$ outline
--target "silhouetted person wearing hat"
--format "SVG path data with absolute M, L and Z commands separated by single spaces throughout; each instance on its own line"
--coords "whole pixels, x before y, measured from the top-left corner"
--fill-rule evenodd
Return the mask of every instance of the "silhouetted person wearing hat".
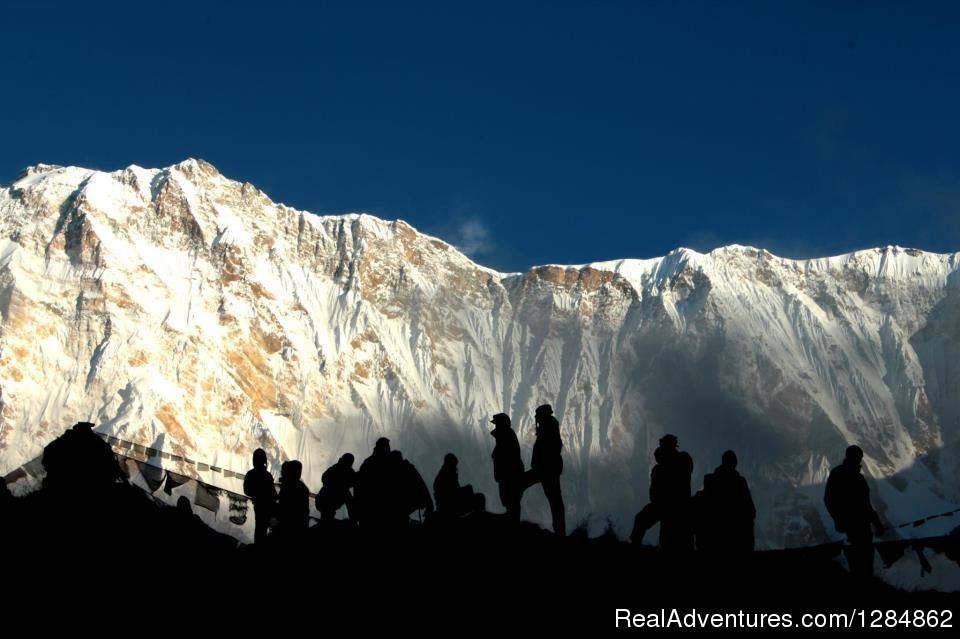
M 254 508 L 255 526 L 254 540 L 257 544 L 265 539 L 270 527 L 270 521 L 274 514 L 277 495 L 272 474 L 267 470 L 267 453 L 262 449 L 257 449 L 253 454 L 253 468 L 245 474 L 243 486 L 244 494 L 251 498 Z
M 494 470 L 494 478 L 498 485 L 501 503 L 506 509 L 507 518 L 519 522 L 521 513 L 521 501 L 525 469 L 516 432 L 512 428 L 509 416 L 503 413 L 492 416 L 491 423 L 495 424 L 491 434 L 495 440 L 495 446 L 492 454 Z
M 277 533 L 287 537 L 302 534 L 309 527 L 309 491 L 306 486 L 301 480 L 302 470 L 302 463 L 297 460 L 291 460 L 281 464 L 280 489 L 278 496 L 276 513 L 277 521 Z
M 526 486 L 536 483 L 540 483 L 550 506 L 552 518 L 552 526 L 555 533 L 565 537 L 565 507 L 562 496 L 560 482 L 563 465 L 561 452 L 563 447 L 559 429 L 559 423 L 553 415 L 552 407 L 547 403 L 538 407 L 535 414 L 536 426 L 536 438 L 533 448 L 531 462 L 531 470 L 527 473 Z
M 349 452 L 340 457 L 337 463 L 326 470 L 321 477 L 322 487 L 316 496 L 316 506 L 321 516 L 321 520 L 333 520 L 337 511 L 343 506 L 347 506 L 348 518 L 354 519 L 352 491 L 356 483 L 357 473 L 353 468 L 354 456 Z
M 660 511 L 660 548 L 666 551 L 677 551 L 682 552 L 692 550 L 693 546 L 691 513 L 690 512 L 691 482 L 693 467 L 693 460 L 689 454 L 679 450 L 676 436 L 668 434 L 660 439 L 659 446 L 662 450 L 663 470 L 656 485 L 651 484 L 651 500 L 657 504 Z
M 452 453 L 447 453 L 444 458 L 444 462 L 435 479 L 433 486 L 437 518 L 452 519 L 475 512 L 483 512 L 485 508 L 485 496 L 481 493 L 476 493 L 471 485 L 460 486 L 458 471 L 458 458 Z
M 728 450 L 722 454 L 722 463 L 711 473 L 705 475 L 701 501 L 702 507 L 701 524 L 698 528 L 697 541 L 698 547 L 711 552 L 727 554 L 735 554 L 753 551 L 754 545 L 754 522 L 756 515 L 756 509 L 746 480 L 736 469 L 738 461 L 735 452 Z
M 824 503 L 835 524 L 837 532 L 846 533 L 850 548 L 846 552 L 851 573 L 859 577 L 869 577 L 873 575 L 873 527 L 879 535 L 886 530 L 871 503 L 869 486 L 861 471 L 863 452 L 859 446 L 852 445 L 847 448 L 844 461 L 830 472 L 825 488 Z

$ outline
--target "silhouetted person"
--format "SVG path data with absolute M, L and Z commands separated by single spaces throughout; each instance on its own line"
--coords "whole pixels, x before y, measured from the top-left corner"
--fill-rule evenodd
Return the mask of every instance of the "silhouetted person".
M 452 453 L 447 453 L 444 458 L 444 462 L 435 479 L 433 486 L 436 509 L 436 516 L 444 518 L 455 518 L 475 512 L 485 510 L 485 496 L 481 493 L 476 493 L 471 485 L 460 486 L 458 471 L 458 458 Z
M 535 412 L 536 436 L 531 459 L 531 470 L 527 472 L 526 487 L 539 482 L 550 505 L 552 520 L 552 526 L 555 533 L 561 536 L 566 535 L 565 522 L 565 507 L 561 492 L 560 481 L 563 465 L 561 452 L 563 447 L 559 429 L 559 423 L 553 415 L 552 407 L 547 403 L 538 407 Z
M 420 473 L 412 463 L 404 458 L 399 450 L 392 450 L 390 454 L 389 475 L 391 479 L 392 494 L 390 508 L 390 526 L 406 526 L 409 522 L 410 515 L 415 511 L 423 509 L 428 518 L 434 513 L 434 504 L 428 488 Z
M 660 486 L 664 479 L 664 474 L 668 472 L 664 464 L 665 458 L 664 448 L 658 447 L 654 452 L 655 464 L 651 470 L 651 479 L 649 489 L 650 502 L 635 516 L 633 529 L 630 536 L 631 541 L 636 544 L 641 544 L 646 531 L 660 522 L 661 515 L 659 505 L 655 500 L 655 496 L 662 493 Z
M 94 424 L 87 422 L 79 422 L 45 447 L 42 462 L 46 475 L 43 482 L 44 487 L 58 493 L 65 492 L 72 493 L 76 492 L 94 496 L 104 491 L 117 481 L 125 480 L 125 475 L 113 451 L 107 443 L 93 431 Z
M 689 454 L 678 450 L 678 439 L 669 433 L 660 439 L 658 447 L 654 454 L 656 463 L 651 472 L 651 481 L 649 491 L 650 503 L 635 517 L 634 528 L 630 538 L 636 543 L 640 543 L 646 531 L 659 521 L 660 525 L 659 546 L 665 551 L 684 551 L 691 550 L 693 546 L 692 532 L 691 493 L 691 481 L 693 462 Z
M 274 516 L 277 494 L 272 474 L 267 470 L 267 455 L 263 449 L 257 449 L 253 454 L 253 468 L 245 474 L 243 488 L 244 492 L 253 502 L 255 522 L 255 531 L 254 538 L 255 542 L 261 542 L 266 536 L 269 530 L 271 518 Z
M 855 445 L 847 447 L 844 461 L 830 472 L 825 488 L 824 503 L 835 524 L 837 532 L 846 534 L 850 547 L 846 553 L 852 574 L 862 577 L 873 576 L 873 527 L 880 535 L 886 530 L 871 503 L 869 486 L 861 471 L 863 452 L 861 448 Z
M 754 521 L 757 513 L 747 482 L 736 469 L 738 461 L 735 452 L 728 450 L 722 454 L 722 463 L 711 473 L 705 475 L 700 507 L 700 520 L 698 528 L 697 541 L 698 547 L 712 552 L 723 553 L 740 553 L 753 551 L 754 545 Z
M 302 469 L 302 463 L 296 460 L 291 460 L 283 463 L 281 467 L 280 488 L 277 500 L 277 532 L 285 536 L 298 535 L 307 529 L 309 524 L 309 492 L 305 484 L 301 481 Z
M 668 434 L 660 439 L 659 446 L 662 450 L 662 470 L 651 484 L 651 501 L 657 505 L 660 512 L 660 548 L 667 551 L 683 551 L 692 550 L 693 545 L 690 506 L 693 461 L 689 454 L 678 449 L 678 440 L 674 435 Z
M 337 463 L 326 470 L 321 477 L 322 487 L 316 497 L 316 506 L 321 516 L 321 520 L 333 520 L 337 511 L 343 506 L 347 506 L 348 518 L 354 519 L 352 490 L 356 484 L 357 474 L 353 468 L 354 456 L 349 452 L 340 457 Z
M 495 440 L 495 446 L 492 454 L 494 470 L 494 478 L 498 485 L 501 503 L 506 509 L 508 518 L 514 521 L 519 521 L 521 513 L 521 501 L 525 469 L 516 432 L 512 428 L 509 416 L 503 413 L 492 416 L 491 423 L 495 424 L 491 434 Z
M 376 527 L 383 526 L 391 519 L 390 510 L 390 504 L 392 496 L 391 477 L 390 444 L 389 439 L 382 437 L 376 441 L 373 452 L 361 465 L 357 474 L 354 492 L 355 515 L 362 526 L 371 526 Z
M 190 524 L 194 522 L 195 515 L 193 509 L 190 499 L 185 496 L 180 496 L 176 503 L 176 511 L 179 518 L 183 521 Z

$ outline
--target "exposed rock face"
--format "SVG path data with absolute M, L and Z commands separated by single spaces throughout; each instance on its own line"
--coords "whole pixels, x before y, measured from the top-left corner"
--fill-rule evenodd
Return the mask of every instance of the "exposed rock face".
M 645 501 L 650 460 L 659 435 L 672 431 L 696 459 L 695 484 L 733 447 L 757 493 L 763 543 L 778 545 L 823 538 L 833 527 L 821 521 L 819 487 L 849 441 L 863 446 L 878 495 L 893 522 L 940 511 L 957 498 L 960 413 L 960 257 L 889 247 L 822 259 L 793 262 L 756 249 L 731 245 L 704 255 L 681 248 L 657 259 L 534 268 L 523 274 L 501 274 L 475 264 L 448 244 L 418 232 L 402 221 L 386 222 L 364 214 L 320 217 L 272 202 L 254 186 L 229 180 L 206 162 L 191 160 L 159 171 L 132 167 L 112 173 L 41 165 L 30 169 L 0 193 L 0 473 L 12 470 L 76 420 L 89 419 L 118 437 L 241 471 L 254 447 L 265 447 L 275 460 L 301 458 L 308 485 L 317 489 L 321 472 L 345 450 L 364 458 L 376 437 L 386 435 L 431 478 L 446 451 L 458 452 L 462 477 L 493 495 L 488 419 L 494 412 L 510 412 L 525 446 L 532 445 L 534 406 L 550 401 L 561 423 L 566 457 L 564 489 L 573 523 L 589 513 L 624 524 Z M 536 488 L 524 502 L 534 515 L 546 507 Z

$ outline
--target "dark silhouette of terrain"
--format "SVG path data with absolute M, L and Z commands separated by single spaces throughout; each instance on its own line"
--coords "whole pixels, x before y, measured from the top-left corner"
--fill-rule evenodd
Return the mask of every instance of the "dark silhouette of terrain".
M 433 523 L 408 519 L 413 507 L 424 504 L 422 488 L 408 467 L 382 442 L 362 473 L 385 472 L 384 513 L 372 517 L 377 526 L 330 520 L 309 528 L 303 522 L 307 496 L 296 461 L 283 464 L 277 530 L 259 543 L 243 546 L 203 525 L 184 497 L 171 509 L 128 482 L 115 458 L 94 442 L 95 435 L 85 425 L 64 435 L 43 459 L 49 475 L 39 491 L 18 499 L 0 491 L 0 547 L 4 548 L 7 610 L 22 599 L 56 603 L 56 614 L 42 621 L 44 629 L 88 618 L 107 624 L 121 618 L 166 634 L 215 630 L 241 623 L 244 634 L 313 631 L 455 631 L 459 628 L 564 634 L 613 632 L 616 608 L 649 613 L 663 608 L 805 612 L 854 607 L 912 609 L 955 609 L 958 595 L 932 592 L 905 594 L 875 579 L 847 573 L 827 547 L 761 552 L 712 553 L 667 551 L 621 541 L 612 532 L 590 539 L 582 527 L 565 536 L 479 508 Z M 950 557 L 960 561 L 960 537 L 945 544 Z M 389 507 L 392 498 L 402 498 L 400 507 Z M 398 511 L 409 515 L 400 526 Z

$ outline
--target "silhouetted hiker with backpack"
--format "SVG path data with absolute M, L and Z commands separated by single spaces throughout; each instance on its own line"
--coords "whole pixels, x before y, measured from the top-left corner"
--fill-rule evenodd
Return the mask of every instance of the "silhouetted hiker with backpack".
M 851 445 L 846 450 L 844 461 L 830 472 L 825 488 L 824 503 L 835 524 L 836 530 L 847 535 L 849 548 L 846 552 L 851 574 L 861 577 L 871 577 L 873 573 L 874 548 L 873 543 L 873 527 L 880 535 L 886 530 L 870 501 L 870 487 L 861 472 L 863 452 L 859 446 Z
M 734 554 L 753 551 L 754 545 L 754 521 L 757 513 L 747 482 L 736 469 L 738 461 L 735 452 L 728 450 L 722 454 L 722 463 L 711 473 L 705 475 L 699 516 L 700 522 L 697 533 L 697 542 L 698 548 L 717 553 Z
M 357 474 L 354 495 L 355 515 L 362 527 L 381 527 L 391 520 L 390 511 L 392 497 L 390 447 L 389 439 L 382 437 L 376 441 L 373 452 L 361 465 Z
M 291 460 L 283 463 L 281 467 L 280 488 L 277 500 L 277 533 L 287 537 L 299 535 L 309 527 L 309 491 L 306 486 L 301 480 L 302 470 L 302 463 L 296 460 Z
M 404 458 L 399 450 L 391 450 L 390 455 L 390 461 L 389 470 L 391 479 L 390 522 L 390 527 L 405 527 L 409 522 L 410 515 L 414 512 L 423 509 L 427 518 L 434 514 L 434 504 L 428 488 L 420 473 L 412 463 Z
M 560 482 L 563 465 L 561 452 L 563 447 L 559 429 L 559 423 L 553 415 L 552 407 L 547 403 L 538 407 L 535 412 L 536 430 L 536 439 L 532 452 L 531 469 L 526 476 L 526 487 L 540 482 L 551 509 L 553 531 L 558 535 L 565 536 L 565 507 L 562 496 Z
M 254 540 L 257 544 L 265 539 L 270 527 L 270 521 L 274 514 L 277 496 L 273 475 L 267 470 L 268 461 L 266 452 L 262 449 L 257 449 L 253 454 L 253 468 L 245 474 L 243 486 L 244 494 L 251 498 L 254 508 L 255 526 Z
M 100 495 L 116 482 L 127 479 L 111 447 L 93 431 L 94 424 L 89 422 L 79 422 L 45 447 L 42 462 L 46 475 L 43 481 L 43 486 L 56 493 L 82 493 L 89 496 Z
M 511 426 L 511 421 L 508 415 L 501 413 L 493 416 L 491 423 L 495 424 L 491 434 L 496 442 L 492 454 L 495 480 L 498 484 L 500 500 L 506 511 L 507 516 L 510 520 L 519 522 L 521 513 L 521 505 L 525 468 L 522 460 L 519 442 L 516 433 Z
M 353 496 L 351 492 L 356 483 L 358 473 L 353 469 L 354 455 L 347 453 L 340 457 L 337 463 L 326 470 L 321 477 L 322 487 L 316 496 L 315 504 L 321 516 L 321 520 L 333 520 L 337 511 L 343 506 L 347 507 L 348 518 L 352 520 L 354 516 L 353 509 Z
M 437 518 L 452 519 L 475 512 L 483 512 L 485 508 L 485 496 L 481 493 L 476 493 L 471 485 L 460 486 L 458 471 L 458 458 L 452 453 L 447 453 L 444 458 L 444 462 L 435 479 L 433 486 Z

